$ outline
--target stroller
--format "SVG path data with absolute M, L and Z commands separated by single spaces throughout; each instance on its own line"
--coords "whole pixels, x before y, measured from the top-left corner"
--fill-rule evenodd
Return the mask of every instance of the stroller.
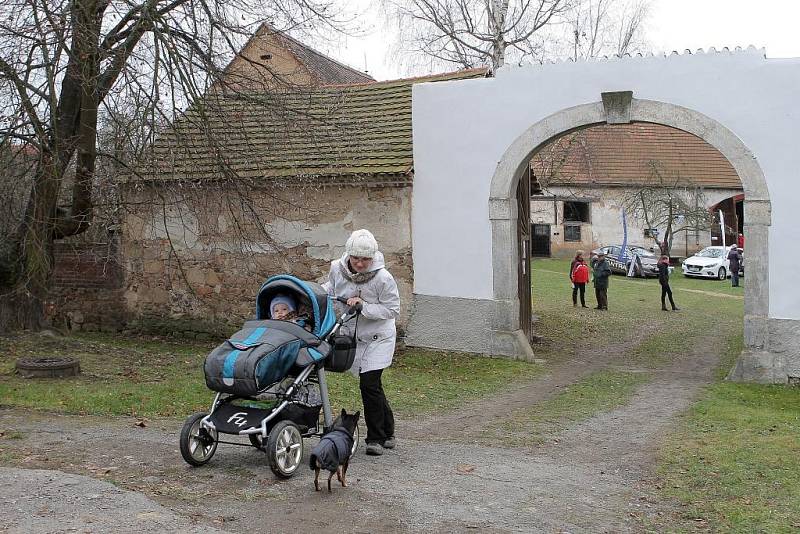
M 300 465 L 303 455 L 303 438 L 322 435 L 331 429 L 333 422 L 325 371 L 344 372 L 352 366 L 355 356 L 355 336 L 339 334 L 341 326 L 360 315 L 361 305 L 351 307 L 337 319 L 334 311 L 333 300 L 320 285 L 287 275 L 278 275 L 270 278 L 262 285 L 257 296 L 256 319 L 246 322 L 243 328 L 209 354 L 204 365 L 206 385 L 216 393 L 209 413 L 198 413 L 187 418 L 180 433 L 180 449 L 183 459 L 192 466 L 201 466 L 211 459 L 220 443 L 254 447 L 265 452 L 272 471 L 281 478 L 290 478 Z M 308 309 L 307 323 L 310 331 L 295 322 L 271 320 L 269 305 L 273 297 L 279 293 L 293 295 L 298 303 L 298 309 Z M 250 444 L 220 440 L 220 434 L 247 436 Z M 359 434 L 356 428 L 353 453 L 358 446 Z M 323 413 L 323 426 L 319 425 L 320 409 Z

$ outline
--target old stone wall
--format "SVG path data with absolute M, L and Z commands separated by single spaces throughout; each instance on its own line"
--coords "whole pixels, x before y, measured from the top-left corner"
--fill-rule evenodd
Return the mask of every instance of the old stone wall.
M 593 188 L 566 187 L 562 188 L 551 188 L 548 192 L 551 196 L 540 199 L 531 198 L 531 224 L 551 224 L 551 257 L 571 258 L 577 249 L 588 251 L 601 246 L 623 243 L 622 211 L 620 207 L 623 199 L 635 190 L 627 188 Z M 688 256 L 707 246 L 721 244 L 712 241 L 711 231 L 689 231 L 676 233 L 673 240 L 672 252 L 674 256 Z M 572 222 L 564 220 L 564 200 L 577 200 L 590 202 L 589 222 Z M 628 245 L 637 245 L 649 248 L 654 245 L 654 241 L 644 235 L 645 222 L 629 216 L 627 216 Z M 742 193 L 740 189 L 714 189 L 704 191 L 705 206 L 710 209 L 722 200 Z M 569 225 L 580 226 L 580 241 L 569 241 L 564 228 Z M 660 229 L 662 239 L 664 229 Z
M 109 240 L 104 242 L 91 242 L 75 239 L 65 242 L 56 243 L 54 252 L 55 264 L 52 289 L 45 312 L 54 325 L 77 331 L 119 331 L 125 328 L 127 321 L 127 314 L 124 299 L 124 274 L 118 259 L 118 249 L 112 235 Z
M 400 328 L 406 324 L 412 287 L 411 242 L 410 227 L 411 187 L 369 187 L 365 186 L 287 187 L 279 185 L 244 191 L 215 186 L 189 188 L 154 184 L 143 189 L 127 188 L 124 204 L 131 207 L 122 220 L 122 254 L 125 276 L 124 300 L 135 321 L 152 329 L 187 330 L 187 321 L 205 325 L 200 330 L 213 330 L 238 325 L 255 314 L 255 295 L 263 281 L 274 274 L 289 273 L 306 280 L 321 281 L 327 277 L 330 261 L 341 256 L 347 238 L 354 229 L 367 228 L 375 234 L 389 269 L 398 281 L 403 305 Z

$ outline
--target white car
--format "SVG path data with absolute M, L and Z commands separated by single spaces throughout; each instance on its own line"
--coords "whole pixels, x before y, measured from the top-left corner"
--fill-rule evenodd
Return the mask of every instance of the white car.
M 726 258 L 730 248 L 719 246 L 710 246 L 703 249 L 695 255 L 685 259 L 682 264 L 682 271 L 685 276 L 690 277 L 694 277 L 717 278 L 724 281 L 730 274 L 729 260 Z

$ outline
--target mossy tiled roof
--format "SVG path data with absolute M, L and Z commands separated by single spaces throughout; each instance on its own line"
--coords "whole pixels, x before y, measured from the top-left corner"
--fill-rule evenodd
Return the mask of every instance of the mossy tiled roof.
M 411 87 L 414 83 L 484 77 L 484 68 L 434 76 L 356 85 L 331 86 L 308 92 L 257 94 L 219 95 L 194 106 L 154 143 L 152 164 L 144 173 L 148 178 L 165 180 L 252 179 L 306 179 L 337 178 L 341 180 L 376 179 L 411 181 L 412 153 Z

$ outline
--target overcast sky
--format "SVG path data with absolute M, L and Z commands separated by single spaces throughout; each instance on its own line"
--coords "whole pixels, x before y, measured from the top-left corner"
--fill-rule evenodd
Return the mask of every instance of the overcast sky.
M 652 45 L 653 52 L 705 48 L 713 46 L 717 48 L 754 45 L 759 48 L 766 47 L 767 57 L 800 57 L 800 0 L 652 0 L 651 11 L 645 35 Z M 351 3 L 360 5 L 359 21 L 368 33 L 362 37 L 348 37 L 339 44 L 320 48 L 335 58 L 361 70 L 367 69 L 378 80 L 398 78 L 406 75 L 388 56 L 391 37 L 385 34 L 374 2 L 367 0 L 355 0 Z

